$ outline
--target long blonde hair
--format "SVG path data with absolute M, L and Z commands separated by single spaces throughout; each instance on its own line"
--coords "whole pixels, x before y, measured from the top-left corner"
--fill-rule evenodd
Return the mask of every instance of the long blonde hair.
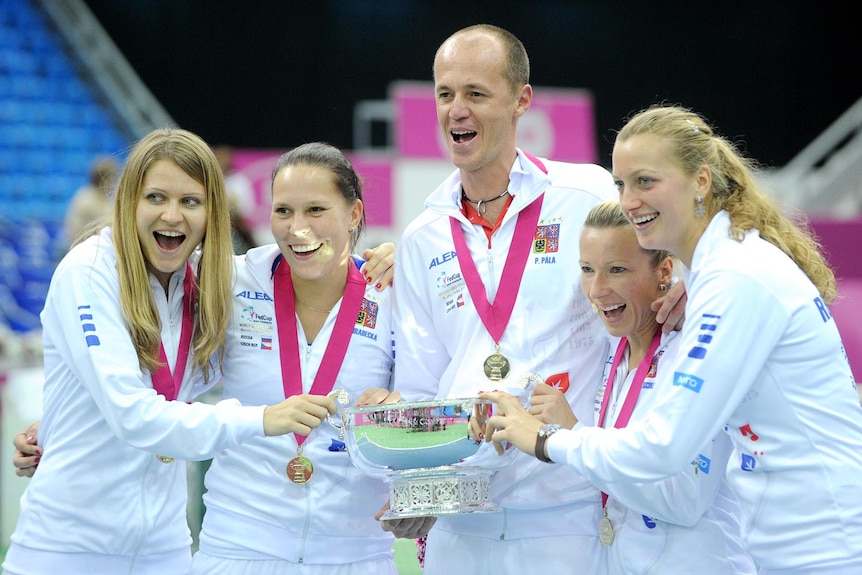
M 723 209 L 729 213 L 731 222 L 730 236 L 741 242 L 746 231 L 757 229 L 761 236 L 787 254 L 802 270 L 817 288 L 827 304 L 833 303 L 837 293 L 834 275 L 821 253 L 819 244 L 808 229 L 807 220 L 800 215 L 791 220 L 783 214 L 755 178 L 758 168 L 754 161 L 743 156 L 732 142 L 715 133 L 703 117 L 682 106 L 660 104 L 634 115 L 617 134 L 617 141 L 622 141 L 640 134 L 650 134 L 665 140 L 676 162 L 686 174 L 692 175 L 704 165 L 711 171 L 712 187 L 704 202 L 708 219 Z
M 144 178 L 150 168 L 160 160 L 171 160 L 205 189 L 207 217 L 207 227 L 197 271 L 197 314 L 192 346 L 194 352 L 193 369 L 200 369 L 208 380 L 210 374 L 210 359 L 216 354 L 220 366 L 223 360 L 226 332 L 231 312 L 232 246 L 227 195 L 221 170 L 211 149 L 199 136 L 185 130 L 166 128 L 153 131 L 138 142 L 131 151 L 118 181 L 113 214 L 113 241 L 117 257 L 121 305 L 141 366 L 152 372 L 159 367 L 158 357 L 161 338 L 160 320 L 150 286 L 145 259 L 137 232 L 136 213 Z

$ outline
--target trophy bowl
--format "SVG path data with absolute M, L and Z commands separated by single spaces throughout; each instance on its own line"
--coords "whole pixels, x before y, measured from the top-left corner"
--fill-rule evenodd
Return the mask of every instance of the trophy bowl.
M 390 508 L 381 519 L 450 515 L 460 513 L 495 512 L 500 510 L 491 500 L 490 480 L 494 471 L 510 461 L 511 447 L 501 457 L 489 443 L 475 441 L 468 436 L 469 418 L 489 416 L 493 406 L 491 402 L 477 398 L 462 398 L 405 402 L 351 407 L 340 410 L 344 440 L 354 465 L 364 473 L 387 480 L 390 485 Z

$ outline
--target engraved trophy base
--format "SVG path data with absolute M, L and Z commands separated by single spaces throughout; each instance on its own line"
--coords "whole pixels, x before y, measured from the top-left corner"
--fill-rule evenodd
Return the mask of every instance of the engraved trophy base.
M 491 401 L 479 398 L 453 398 L 348 407 L 339 410 L 343 424 L 339 427 L 353 464 L 367 475 L 385 480 L 390 488 L 390 509 L 382 515 L 382 520 L 502 511 L 492 502 L 490 482 L 494 472 L 512 463 L 514 448 L 506 449 L 501 457 L 490 443 L 475 440 L 470 437 L 470 418 L 491 416 Z
M 439 467 L 404 470 L 390 474 L 390 509 L 382 516 L 381 520 L 473 513 L 499 512 L 500 508 L 491 501 L 490 481 L 493 471 L 471 466 L 439 466 Z

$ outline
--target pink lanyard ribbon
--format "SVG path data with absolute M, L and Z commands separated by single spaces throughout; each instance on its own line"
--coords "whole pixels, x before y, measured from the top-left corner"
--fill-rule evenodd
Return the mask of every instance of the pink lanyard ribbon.
M 302 376 L 297 329 L 297 321 L 293 286 L 289 264 L 279 254 L 274 266 L 274 298 L 283 386 L 285 398 L 302 393 Z M 347 281 L 341 305 L 337 315 L 334 327 L 310 391 L 313 394 L 326 395 L 331 391 L 344 360 L 363 299 L 366 284 L 352 260 L 348 264 Z M 294 433 L 298 445 L 302 445 L 307 436 Z
M 477 312 L 491 337 L 498 344 L 511 316 L 517 296 L 541 211 L 544 194 L 534 201 L 518 214 L 518 219 L 504 267 L 502 277 L 511 281 L 502 281 L 495 298 L 494 304 L 489 303 L 484 285 L 466 243 L 460 224 L 454 217 L 450 217 L 450 227 L 460 268 Z
M 182 319 L 180 341 L 173 374 L 171 372 L 163 343 L 160 344 L 159 362 L 160 366 L 156 372 L 151 375 L 154 389 L 168 400 L 172 401 L 177 399 L 182 383 L 190 350 L 190 346 L 194 327 L 194 309 L 196 290 L 193 271 L 191 265 L 187 263 L 184 281 Z
M 463 232 L 457 220 L 450 216 L 450 226 L 460 267 L 471 298 L 483 324 L 496 344 L 498 344 L 511 316 L 518 293 L 529 253 L 539 218 L 544 197 L 544 193 L 518 214 L 518 220 L 504 267 L 502 277 L 512 277 L 513 281 L 509 283 L 502 282 L 496 294 L 494 304 L 489 303 L 486 291 L 473 259 L 467 247 Z M 548 174 L 548 170 L 538 158 L 522 150 L 521 153 L 539 168 L 543 173 Z M 515 270 L 517 265 L 521 270 Z
M 627 426 L 635 406 L 644 381 L 649 369 L 652 364 L 655 352 L 661 340 L 661 331 L 659 327 L 656 332 L 646 354 L 640 362 L 619 414 L 614 423 L 614 428 L 623 428 Z M 628 341 L 625 336 L 619 342 L 609 374 L 600 409 L 597 425 L 602 428 L 615 381 L 618 367 L 624 355 Z M 606 493 L 602 492 L 602 506 L 606 505 L 608 497 Z

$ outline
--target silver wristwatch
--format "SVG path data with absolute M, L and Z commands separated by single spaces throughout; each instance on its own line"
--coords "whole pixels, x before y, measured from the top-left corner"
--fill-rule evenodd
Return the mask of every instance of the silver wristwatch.
M 538 460 L 547 463 L 553 463 L 553 461 L 545 455 L 545 445 L 547 438 L 563 428 L 558 424 L 543 424 L 537 431 L 537 436 L 535 450 L 535 455 Z

